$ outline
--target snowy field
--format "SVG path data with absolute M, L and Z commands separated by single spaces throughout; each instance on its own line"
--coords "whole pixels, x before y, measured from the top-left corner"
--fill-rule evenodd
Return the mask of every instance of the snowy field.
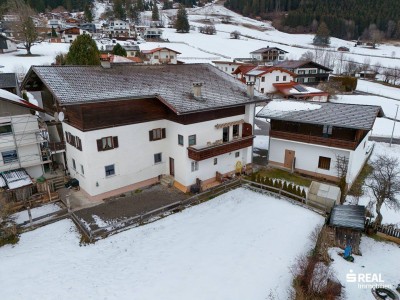
M 87 246 L 79 246 L 79 237 L 72 222 L 67 219 L 23 234 L 17 245 L 0 247 L 1 264 L 0 277 L 3 299 L 153 299 L 196 299 L 264 300 L 271 292 L 281 299 L 288 299 L 287 292 L 291 285 L 291 275 L 288 269 L 294 262 L 296 256 L 309 250 L 311 246 L 308 237 L 315 227 L 324 221 L 321 216 L 288 202 L 240 188 L 204 203 L 150 224 L 129 230 Z
M 346 299 L 374 299 L 371 293 L 371 288 L 360 288 L 357 283 L 346 281 L 346 275 L 352 271 L 353 274 L 363 274 L 367 273 L 380 274 L 384 285 L 388 285 L 393 291 L 400 282 L 399 262 L 400 260 L 400 247 L 394 243 L 378 242 L 364 235 L 361 240 L 360 251 L 361 249 L 362 256 L 353 255 L 355 259 L 354 263 L 348 262 L 341 257 L 336 253 L 343 253 L 343 250 L 336 248 L 331 248 L 329 251 L 330 257 L 334 259 L 332 266 L 337 278 L 344 287 Z
M 387 97 L 395 99 L 400 100 L 400 89 L 398 88 L 387 86 L 377 83 L 365 80 L 358 80 L 357 85 L 357 90 L 363 92 L 370 93 L 383 96 L 383 97 Z

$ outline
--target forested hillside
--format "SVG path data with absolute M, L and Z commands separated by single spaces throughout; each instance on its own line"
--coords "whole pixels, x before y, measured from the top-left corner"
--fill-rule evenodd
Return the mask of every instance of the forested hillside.
M 282 28 L 288 31 L 307 32 L 316 30 L 319 22 L 324 21 L 327 25 L 332 36 L 347 39 L 356 39 L 363 35 L 368 35 L 368 31 L 374 23 L 377 29 L 387 38 L 391 38 L 400 39 L 400 0 L 294 0 L 227 0 L 225 6 L 235 11 L 247 16 L 268 18 L 280 12 L 289 12 L 286 14 L 280 13 Z
M 92 0 L 26 0 L 27 3 L 34 9 L 39 12 L 43 12 L 47 9 L 53 9 L 59 6 L 63 6 L 64 7 L 69 11 L 79 10 L 83 10 L 86 5 L 92 2 Z M 0 6 L 2 6 L 6 4 L 9 0 L 0 0 Z

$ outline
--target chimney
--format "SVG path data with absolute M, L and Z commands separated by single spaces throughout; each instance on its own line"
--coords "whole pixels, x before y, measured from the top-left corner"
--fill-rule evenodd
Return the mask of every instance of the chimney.
M 254 84 L 256 83 L 252 82 L 246 82 L 247 88 L 247 95 L 251 98 L 255 97 L 254 96 Z
M 201 97 L 202 95 L 201 96 L 201 91 L 202 83 L 200 82 L 194 82 L 193 85 L 193 93 L 194 97 Z
M 109 54 L 106 57 L 105 55 L 100 57 L 101 65 L 104 69 L 108 69 L 111 68 L 111 64 L 110 62 L 111 58 Z

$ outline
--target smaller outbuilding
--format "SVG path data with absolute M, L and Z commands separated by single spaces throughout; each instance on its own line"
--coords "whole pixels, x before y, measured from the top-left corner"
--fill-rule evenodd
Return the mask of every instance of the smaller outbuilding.
M 329 220 L 328 227 L 333 235 L 334 237 L 335 246 L 339 247 L 343 249 L 347 246 L 351 245 L 353 254 L 361 255 L 360 250 L 361 235 L 365 228 L 365 206 L 355 205 L 338 205 L 333 207 Z
M 336 205 L 340 204 L 341 192 L 339 187 L 315 181 L 313 181 L 310 186 L 308 191 L 307 200 L 310 205 L 315 206 L 319 208 L 323 208 L 327 213 L 331 212 L 332 208 Z

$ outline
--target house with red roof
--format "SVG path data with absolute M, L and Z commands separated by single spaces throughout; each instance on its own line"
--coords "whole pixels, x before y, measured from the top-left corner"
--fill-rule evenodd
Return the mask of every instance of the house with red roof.
M 310 101 L 323 102 L 327 102 L 329 97 L 329 93 L 310 86 L 306 86 L 293 81 L 287 83 L 277 83 L 273 84 L 279 94 L 285 98 L 288 99 L 305 100 Z
M 177 55 L 181 54 L 181 53 L 172 49 L 164 47 L 159 47 L 154 49 L 148 50 L 142 50 L 142 54 L 144 55 L 144 63 L 147 64 L 153 64 L 151 65 L 160 64 L 178 64 Z

